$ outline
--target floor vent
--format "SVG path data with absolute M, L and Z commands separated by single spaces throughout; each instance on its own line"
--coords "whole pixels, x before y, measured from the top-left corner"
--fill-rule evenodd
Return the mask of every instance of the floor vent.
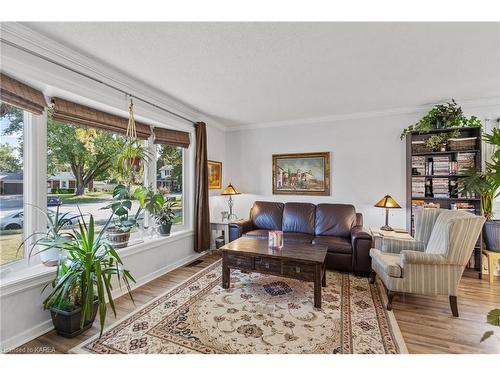
M 192 267 L 196 266 L 201 263 L 203 263 L 203 260 L 196 260 L 186 265 L 186 267 Z

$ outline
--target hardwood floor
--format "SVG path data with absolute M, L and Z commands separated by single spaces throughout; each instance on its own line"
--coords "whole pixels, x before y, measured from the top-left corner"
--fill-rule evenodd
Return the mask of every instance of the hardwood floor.
M 494 308 L 500 308 L 500 279 L 490 288 L 488 281 L 464 277 L 460 285 L 458 300 L 460 317 L 453 318 L 449 309 L 447 296 L 430 297 L 411 295 L 395 295 L 393 306 L 393 310 L 410 353 L 500 353 L 500 342 L 494 337 L 483 343 L 478 343 L 484 331 L 494 328 L 485 322 L 487 312 Z M 117 315 L 116 319 L 110 310 L 108 314 L 107 325 L 111 324 L 193 275 L 221 257 L 218 252 L 213 252 L 202 257 L 200 262 L 181 267 L 150 282 L 134 290 L 135 306 L 127 295 L 116 299 Z M 65 353 L 70 349 L 99 332 L 99 325 L 97 321 L 92 328 L 78 337 L 71 339 L 63 338 L 52 331 L 33 340 L 15 349 L 12 353 Z

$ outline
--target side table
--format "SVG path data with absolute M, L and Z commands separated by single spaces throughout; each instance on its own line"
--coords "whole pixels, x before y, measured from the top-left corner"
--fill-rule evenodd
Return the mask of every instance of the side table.
M 237 221 L 241 219 L 232 219 L 234 220 L 227 221 L 217 220 L 211 221 L 210 225 L 211 233 L 211 245 L 214 249 L 215 247 L 215 241 L 216 235 L 214 235 L 214 232 L 222 232 L 224 237 L 224 243 L 227 244 L 229 243 L 229 224 Z
M 484 249 L 482 251 L 484 255 L 488 258 L 488 264 L 489 282 L 490 286 L 493 284 L 494 280 L 495 265 L 500 259 L 500 252 L 496 252 Z
M 382 248 L 382 243 L 384 238 L 392 239 L 413 240 L 415 239 L 408 233 L 406 233 L 391 231 L 384 231 L 379 228 L 375 227 L 370 227 L 370 231 L 372 235 L 373 241 L 372 247 L 381 250 Z

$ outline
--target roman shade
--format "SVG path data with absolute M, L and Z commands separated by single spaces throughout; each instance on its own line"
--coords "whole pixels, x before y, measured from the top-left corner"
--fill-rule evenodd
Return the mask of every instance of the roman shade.
M 44 109 L 47 105 L 45 98 L 42 92 L 31 87 L 17 80 L 2 73 L 0 73 L 0 100 L 5 103 L 39 115 L 43 113 Z
M 128 119 L 69 101 L 57 97 L 52 99 L 53 109 L 53 119 L 58 121 L 85 126 L 91 127 L 103 130 L 117 133 L 126 134 L 128 123 Z M 136 122 L 137 138 L 143 139 L 147 139 L 151 134 L 150 126 L 142 123 Z
M 175 130 L 160 128 L 154 127 L 154 137 L 155 135 L 154 144 L 167 144 L 179 147 L 188 148 L 190 143 L 189 133 Z

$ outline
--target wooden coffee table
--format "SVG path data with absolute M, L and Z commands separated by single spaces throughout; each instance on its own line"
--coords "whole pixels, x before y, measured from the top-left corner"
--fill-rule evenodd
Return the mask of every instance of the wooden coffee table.
M 263 240 L 247 238 L 242 237 L 221 247 L 223 257 L 222 272 L 222 286 L 225 290 L 230 287 L 230 269 L 236 269 L 244 271 L 261 273 L 292 278 L 314 283 L 314 307 L 321 308 L 321 288 L 326 286 L 326 275 L 325 260 L 327 252 L 327 246 L 322 245 L 302 244 L 285 244 L 282 249 L 278 250 L 269 249 L 267 240 Z

